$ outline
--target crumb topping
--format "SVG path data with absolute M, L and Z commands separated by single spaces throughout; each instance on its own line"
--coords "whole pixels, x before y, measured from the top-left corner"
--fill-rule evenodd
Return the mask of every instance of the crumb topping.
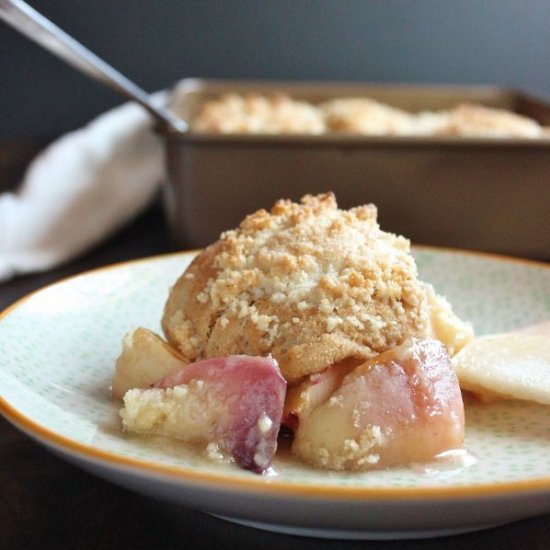
M 367 426 L 357 438 L 349 438 L 344 440 L 341 448 L 330 450 L 326 448 L 313 446 L 309 441 L 300 442 L 300 456 L 306 459 L 318 467 L 335 470 L 360 471 L 376 465 L 380 460 L 380 455 L 375 451 L 384 446 L 384 438 L 380 426 Z
M 347 357 L 366 359 L 386 349 L 400 344 L 411 335 L 420 337 L 429 335 L 429 311 L 424 289 L 418 279 L 408 239 L 383 231 L 378 227 L 376 206 L 366 205 L 346 210 L 339 209 L 332 193 L 305 197 L 298 204 L 285 199 L 277 202 L 270 211 L 261 210 L 245 218 L 238 228 L 224 233 L 219 241 L 200 254 L 173 288 L 165 309 L 163 327 L 168 338 L 190 360 L 234 354 L 266 355 L 271 352 L 278 361 L 284 376 L 291 383 Z
M 226 94 L 216 99 L 205 102 L 191 122 L 193 132 L 221 134 L 310 134 L 343 133 L 372 136 L 454 136 L 504 138 L 508 137 L 527 138 L 541 138 L 549 135 L 549 128 L 542 126 L 535 120 L 509 110 L 493 108 L 477 104 L 459 104 L 447 110 L 425 111 L 414 113 L 403 110 L 368 97 L 351 97 L 331 99 L 319 104 L 294 99 L 284 94 L 262 95 L 254 92 L 246 95 Z
M 263 434 L 267 434 L 271 428 L 273 424 L 273 422 L 269 416 L 264 412 L 260 417 L 258 420 L 257 424 L 259 431 Z
M 226 94 L 219 99 L 206 102 L 202 107 L 200 113 L 192 121 L 192 130 L 198 132 L 231 133 L 263 133 L 276 134 L 280 133 L 289 134 L 298 133 L 319 134 L 325 131 L 325 125 L 323 119 L 317 108 L 310 104 L 302 101 L 292 99 L 284 94 L 276 94 L 269 96 L 254 94 L 241 95 L 237 94 Z

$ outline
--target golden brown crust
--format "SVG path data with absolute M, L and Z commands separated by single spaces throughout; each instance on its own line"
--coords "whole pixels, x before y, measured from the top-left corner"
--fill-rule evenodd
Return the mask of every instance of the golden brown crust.
M 440 135 L 472 137 L 501 137 L 534 138 L 543 137 L 543 129 L 536 121 L 510 111 L 471 104 L 461 104 L 450 111 L 446 121 L 436 133 Z
M 245 95 L 233 94 L 226 94 L 218 99 L 209 101 L 203 104 L 198 114 L 192 121 L 192 130 L 196 132 L 206 132 L 220 134 L 246 133 L 254 134 L 258 133 L 275 134 L 319 134 L 325 131 L 324 121 L 318 109 L 314 106 L 308 103 L 292 99 L 284 94 L 276 94 L 268 96 L 253 93 Z
M 381 103 L 369 98 L 361 98 L 344 98 L 331 100 L 319 106 L 325 119 L 326 126 L 330 131 L 356 133 L 366 135 L 379 135 L 383 136 L 404 135 L 412 135 L 415 130 L 413 115 L 402 110 Z
M 505 109 L 497 109 L 475 104 L 464 103 L 448 110 L 430 111 L 411 113 L 366 97 L 335 98 L 319 104 L 293 99 L 284 94 L 263 95 L 258 93 L 242 94 L 232 93 L 205 102 L 191 122 L 192 131 L 203 133 L 228 134 L 306 134 L 345 133 L 380 136 L 422 136 L 526 138 L 542 138 L 550 136 L 550 129 L 540 126 L 537 121 Z
M 399 344 L 411 336 L 426 337 L 430 335 L 429 307 L 423 285 L 418 281 L 415 263 L 409 252 L 409 240 L 381 231 L 376 220 L 376 208 L 372 205 L 361 206 L 347 211 L 338 209 L 334 195 L 328 194 L 304 197 L 299 204 L 286 200 L 278 201 L 270 212 L 261 210 L 247 217 L 236 230 L 225 232 L 219 241 L 201 253 L 174 286 L 165 308 L 163 327 L 168 339 L 190 360 L 237 353 L 253 355 L 273 354 L 278 361 L 284 376 L 292 385 L 308 374 L 320 371 L 335 362 L 351 357 L 366 359 Z

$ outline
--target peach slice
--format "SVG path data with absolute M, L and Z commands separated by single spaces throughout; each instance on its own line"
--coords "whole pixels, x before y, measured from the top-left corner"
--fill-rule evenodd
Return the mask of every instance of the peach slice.
M 453 359 L 454 366 L 462 388 L 474 392 L 482 401 L 489 401 L 500 398 L 527 400 L 549 405 L 550 401 L 550 323 L 543 323 L 512 332 L 479 337 L 462 349 Z
M 464 408 L 459 386 L 446 348 L 440 341 L 411 339 L 403 345 L 386 352 L 359 366 L 344 378 L 341 384 L 329 398 L 315 408 L 299 422 L 292 449 L 294 453 L 303 459 L 320 467 L 338 470 L 359 470 L 402 465 L 429 460 L 444 451 L 462 447 L 464 434 Z
M 288 389 L 284 407 L 282 424 L 286 427 L 293 431 L 297 430 L 300 420 L 304 418 L 314 409 L 329 398 L 332 394 L 340 385 L 345 376 L 349 373 L 363 361 L 348 359 L 335 364 L 318 373 L 312 374 L 305 380 L 298 385 Z
M 124 337 L 122 352 L 116 362 L 115 373 L 112 385 L 112 396 L 117 399 L 122 399 L 123 395 L 130 389 L 137 388 L 145 388 L 157 380 L 178 370 L 188 363 L 181 355 L 158 335 L 147 329 L 141 327 Z
M 121 410 L 124 428 L 129 431 L 171 436 L 189 442 L 215 445 L 219 451 L 232 457 L 241 467 L 262 473 L 269 467 L 276 450 L 287 383 L 282 376 L 275 360 L 271 357 L 252 357 L 240 355 L 207 359 L 185 366 L 173 374 L 156 382 L 150 390 L 133 389 L 124 396 L 125 407 Z

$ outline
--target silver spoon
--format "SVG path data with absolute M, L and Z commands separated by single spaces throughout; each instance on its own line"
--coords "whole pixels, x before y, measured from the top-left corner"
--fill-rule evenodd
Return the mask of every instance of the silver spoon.
M 156 120 L 182 133 L 188 130 L 188 125 L 165 108 L 155 105 L 150 96 L 142 89 L 35 10 L 22 0 L 0 0 L 0 18 L 27 37 L 87 75 L 142 105 Z

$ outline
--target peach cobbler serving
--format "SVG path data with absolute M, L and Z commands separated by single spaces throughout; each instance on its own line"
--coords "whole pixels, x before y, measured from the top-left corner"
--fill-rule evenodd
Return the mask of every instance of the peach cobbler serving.
M 427 283 L 420 280 L 408 240 L 379 229 L 376 207 L 370 204 L 346 210 L 339 209 L 333 194 L 304 197 L 299 204 L 282 199 L 268 212 L 263 209 L 245 218 L 238 228 L 224 233 L 219 240 L 198 254 L 170 291 L 161 322 L 165 339 L 142 327 L 125 337 L 112 385 L 113 396 L 124 401 L 121 415 L 124 429 L 131 432 L 166 435 L 200 446 L 212 457 L 228 457 L 243 468 L 263 473 L 272 461 L 281 429 L 291 434 L 293 455 L 318 468 L 356 471 L 402 465 L 428 460 L 445 451 L 462 447 L 464 434 L 464 404 L 451 358 L 473 339 L 472 327 L 455 316 L 449 303 Z

